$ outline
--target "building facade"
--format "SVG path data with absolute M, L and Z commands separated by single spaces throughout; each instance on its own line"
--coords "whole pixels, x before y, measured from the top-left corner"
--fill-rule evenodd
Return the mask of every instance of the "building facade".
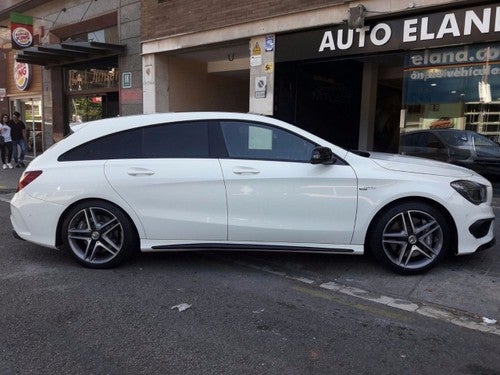
M 142 75 L 140 41 L 140 22 L 141 2 L 137 0 L 111 0 L 107 1 L 85 0 L 57 0 L 53 1 L 33 0 L 9 0 L 0 3 L 0 26 L 4 64 L 0 72 L 0 84 L 4 84 L 5 92 L 2 103 L 9 114 L 19 111 L 27 125 L 34 131 L 34 139 L 39 141 L 37 147 L 41 151 L 66 135 L 71 124 L 101 118 L 131 114 L 142 113 Z M 31 19 L 33 44 L 16 50 L 15 40 L 11 38 L 13 18 L 15 14 Z M 21 72 L 31 72 L 29 79 L 22 76 Z M 29 83 L 24 87 L 20 86 L 18 80 Z
M 500 6 L 497 1 L 383 0 L 349 1 L 321 0 L 259 1 L 143 0 L 142 5 L 142 44 L 144 104 L 144 112 L 195 110 L 223 110 L 261 113 L 288 121 L 346 148 L 397 152 L 400 133 L 415 129 L 445 127 L 474 130 L 498 141 L 500 132 Z

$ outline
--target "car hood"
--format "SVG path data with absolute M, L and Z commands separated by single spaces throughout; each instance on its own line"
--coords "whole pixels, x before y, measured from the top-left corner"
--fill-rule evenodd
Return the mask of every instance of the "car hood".
M 465 178 L 476 173 L 466 168 L 447 163 L 437 161 L 429 159 L 394 154 L 370 152 L 370 159 L 383 168 L 390 170 L 405 172 L 444 176 L 448 177 Z

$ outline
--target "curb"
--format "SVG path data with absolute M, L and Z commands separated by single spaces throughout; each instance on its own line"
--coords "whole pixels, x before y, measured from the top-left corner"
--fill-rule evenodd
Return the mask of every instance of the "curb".
M 16 188 L 0 188 L 0 194 L 7 194 L 14 193 L 16 192 Z

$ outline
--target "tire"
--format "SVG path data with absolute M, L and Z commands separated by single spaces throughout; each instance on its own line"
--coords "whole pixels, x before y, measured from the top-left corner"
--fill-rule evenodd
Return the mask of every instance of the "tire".
M 369 246 L 375 257 L 386 266 L 401 274 L 416 274 L 424 272 L 436 265 L 449 251 L 451 244 L 451 230 L 446 220 L 440 211 L 434 207 L 424 202 L 405 202 L 388 208 L 375 218 L 374 224 L 369 234 Z
M 62 225 L 62 240 L 65 249 L 70 252 L 77 262 L 86 267 L 98 269 L 115 267 L 130 257 L 140 247 L 137 233 L 129 218 L 117 207 L 107 202 L 94 200 L 80 203 L 67 212 Z

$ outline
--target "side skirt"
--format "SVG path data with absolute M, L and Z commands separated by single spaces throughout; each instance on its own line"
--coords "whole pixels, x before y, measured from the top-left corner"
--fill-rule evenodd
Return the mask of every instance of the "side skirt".
M 296 246 L 274 245 L 262 245 L 240 244 L 233 244 L 227 243 L 223 244 L 205 243 L 192 243 L 188 244 L 158 245 L 152 247 L 152 251 L 179 251 L 212 250 L 250 251 L 262 251 L 293 252 L 316 253 L 343 254 L 351 254 L 355 252 L 353 249 L 349 249 L 320 247 Z

